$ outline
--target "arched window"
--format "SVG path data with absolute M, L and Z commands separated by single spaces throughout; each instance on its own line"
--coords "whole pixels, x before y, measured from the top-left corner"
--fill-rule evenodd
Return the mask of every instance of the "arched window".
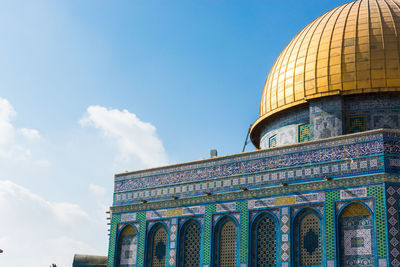
M 321 266 L 322 264 L 321 254 L 322 249 L 321 230 L 321 220 L 319 215 L 313 209 L 307 208 L 300 212 L 296 217 L 294 223 L 294 266 L 298 267 L 309 266 Z
M 373 234 L 373 225 L 371 213 L 365 206 L 359 203 L 352 203 L 344 208 L 340 215 L 339 221 L 340 259 L 340 266 L 346 267 L 349 266 L 374 266 Z
M 118 242 L 118 257 L 116 266 L 119 267 L 132 267 L 136 266 L 137 244 L 137 233 L 135 229 L 135 228 L 130 225 L 129 225 L 125 227 L 119 235 Z
M 160 223 L 156 223 L 152 228 L 149 233 L 147 242 L 148 246 L 147 251 L 146 266 L 151 267 L 166 267 L 166 260 L 167 238 L 167 231 L 164 225 Z
M 232 217 L 226 216 L 220 220 L 216 226 L 214 234 L 214 253 L 213 260 L 214 266 L 223 267 L 236 267 L 237 238 L 237 223 Z
M 258 216 L 254 221 L 252 227 L 252 233 L 251 262 L 252 262 L 251 266 L 255 267 L 260 266 L 270 267 L 271 266 L 276 266 L 277 250 L 277 233 L 276 220 L 269 214 L 265 213 Z
M 178 266 L 183 267 L 193 267 L 200 266 L 200 257 L 201 235 L 201 229 L 200 225 L 197 221 L 193 220 L 188 220 L 183 226 L 180 232 L 179 253 L 179 262 Z

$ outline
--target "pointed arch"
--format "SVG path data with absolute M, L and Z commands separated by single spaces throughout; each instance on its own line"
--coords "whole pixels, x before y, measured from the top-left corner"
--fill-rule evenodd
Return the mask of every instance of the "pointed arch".
M 125 225 L 120 231 L 118 235 L 118 241 L 117 256 L 116 267 L 132 267 L 136 266 L 137 246 L 137 231 L 135 227 L 131 225 Z
M 151 228 L 148 234 L 147 240 L 146 267 L 165 267 L 166 265 L 167 239 L 168 234 L 167 229 L 163 223 L 155 223 Z
M 271 214 L 266 212 L 257 215 L 252 224 L 251 231 L 251 266 L 255 267 L 260 266 L 276 266 L 277 262 L 277 233 L 278 229 L 277 222 L 276 218 Z
M 217 267 L 236 267 L 237 260 L 238 240 L 238 224 L 235 218 L 228 216 L 224 216 L 219 219 L 215 227 L 214 233 L 213 252 L 213 266 Z
M 193 267 L 200 266 L 200 258 L 201 236 L 201 226 L 198 221 L 193 219 L 188 219 L 182 226 L 180 230 L 179 238 L 178 251 L 178 266 L 183 267 Z
M 339 214 L 338 224 L 339 223 L 338 231 L 339 249 L 339 258 L 340 266 L 346 267 L 355 266 L 375 266 L 374 253 L 375 255 L 373 243 L 374 243 L 373 222 L 372 214 L 368 207 L 359 202 L 352 202 L 344 207 Z
M 315 209 L 311 208 L 303 208 L 295 217 L 294 222 L 293 245 L 294 250 L 294 254 L 293 258 L 294 266 L 298 267 L 311 266 L 322 266 L 322 252 L 323 248 L 322 243 L 322 238 L 321 215 Z

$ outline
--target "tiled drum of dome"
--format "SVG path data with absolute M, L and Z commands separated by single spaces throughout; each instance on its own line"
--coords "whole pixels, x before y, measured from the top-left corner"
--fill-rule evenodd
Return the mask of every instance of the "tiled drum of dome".
M 258 222 L 258 226 L 256 230 L 257 250 L 256 258 L 257 259 L 253 259 L 253 263 L 256 260 L 256 264 L 253 264 L 253 266 L 276 266 L 276 248 L 277 244 L 276 239 L 277 238 L 276 233 L 276 226 L 272 218 L 266 216 Z
M 350 133 L 355 133 L 365 131 L 366 129 L 366 116 L 364 115 L 357 115 L 355 116 L 349 116 L 347 119 L 347 133 L 352 134 Z
M 200 264 L 200 247 L 201 231 L 200 227 L 198 223 L 190 223 L 190 224 L 185 230 L 184 241 L 184 248 L 183 246 L 184 254 L 184 262 L 183 266 L 186 267 L 192 267 L 199 266 Z
M 277 137 L 278 136 L 274 135 L 270 137 L 269 140 L 269 147 L 271 148 L 276 147 L 277 143 Z
M 373 238 L 373 226 L 372 217 L 368 209 L 358 203 L 353 203 L 345 208 L 340 217 L 340 262 L 342 267 L 359 266 L 368 266 L 372 267 L 375 266 L 374 261 Z
M 299 126 L 299 142 L 303 142 L 310 141 L 311 139 L 310 128 L 310 124 L 308 123 Z

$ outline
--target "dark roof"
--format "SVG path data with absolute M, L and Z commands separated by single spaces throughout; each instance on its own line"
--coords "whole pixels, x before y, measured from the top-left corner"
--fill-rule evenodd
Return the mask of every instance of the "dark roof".
M 105 256 L 84 255 L 79 254 L 75 254 L 74 256 L 73 265 L 71 266 L 76 267 L 105 267 L 107 264 L 107 257 Z

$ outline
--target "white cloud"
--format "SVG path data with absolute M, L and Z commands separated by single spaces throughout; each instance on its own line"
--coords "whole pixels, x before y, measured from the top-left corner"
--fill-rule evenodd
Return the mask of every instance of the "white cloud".
M 101 131 L 104 135 L 104 136 L 113 141 L 119 151 L 118 160 L 124 162 L 130 162 L 133 158 L 137 158 L 144 167 L 149 167 L 163 165 L 167 163 L 167 157 L 162 142 L 156 135 L 156 128 L 150 123 L 142 121 L 134 114 L 125 109 L 121 111 L 116 109 L 110 109 L 100 106 L 88 106 L 87 113 L 80 121 L 81 126 L 92 126 Z
M 1 266 L 30 266 L 34 267 L 45 266 L 50 266 L 51 263 L 56 263 L 58 267 L 71 266 L 74 253 L 81 253 L 98 254 L 99 252 L 90 246 L 92 237 L 88 237 L 93 231 L 93 227 L 97 222 L 89 217 L 90 216 L 76 204 L 66 203 L 50 202 L 24 188 L 10 181 L 0 181 L 0 209 L 2 212 L 2 218 L 0 221 L 0 238 L 0 247 L 4 252 L 1 256 Z
M 20 132 L 21 134 L 28 139 L 31 140 L 39 139 L 40 138 L 40 134 L 39 133 L 36 129 L 22 128 L 21 127 Z
M 105 197 L 107 192 L 106 188 L 103 187 L 98 185 L 92 184 L 90 184 L 88 189 L 90 193 L 99 198 Z
M 5 154 L 8 148 L 13 141 L 14 143 L 14 128 L 10 121 L 16 114 L 15 110 L 13 108 L 7 99 L 1 98 L 0 99 L 0 155 L 1 155 Z
M 26 160 L 31 158 L 32 152 L 29 146 L 25 141 L 30 140 L 38 139 L 40 135 L 38 131 L 34 129 L 30 129 L 26 128 L 16 129 L 12 123 L 12 119 L 16 116 L 16 112 L 8 100 L 0 97 L 0 157 L 2 158 L 16 160 Z

